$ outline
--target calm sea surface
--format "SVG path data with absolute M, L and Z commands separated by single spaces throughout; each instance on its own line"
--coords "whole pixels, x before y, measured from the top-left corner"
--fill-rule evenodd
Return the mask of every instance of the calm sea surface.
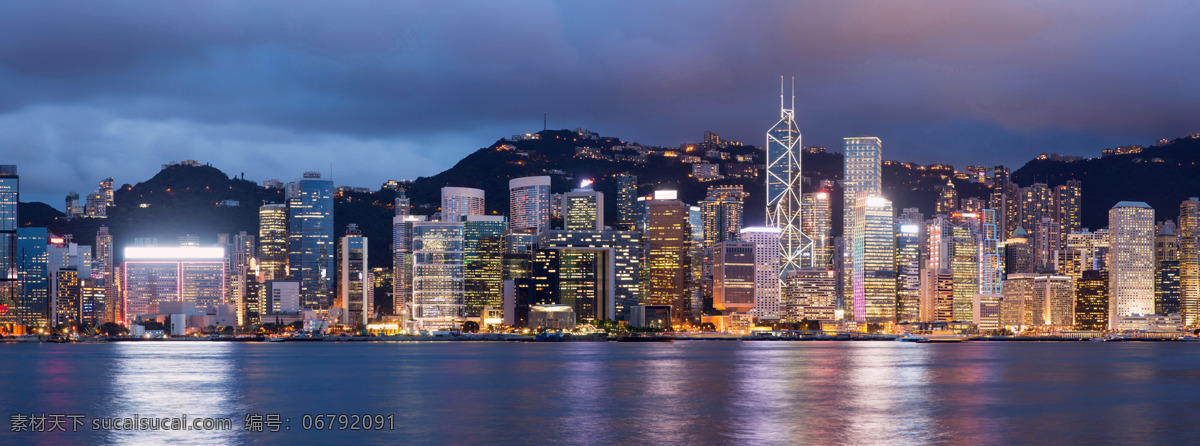
M 838 444 L 997 444 L 1030 443 L 1075 444 L 1200 443 L 1200 345 L 1179 343 L 974 343 L 936 345 L 883 342 L 761 342 L 689 341 L 670 343 L 276 343 L 140 342 L 97 344 L 0 344 L 0 442 L 23 444 L 199 443 L 492 444 Z M 134 417 L 230 417 L 233 431 L 92 431 L 94 417 Z M 391 414 L 394 424 L 381 431 L 356 431 L 303 429 L 305 414 Z M 75 433 L 10 433 L 12 414 L 82 414 L 87 425 Z M 245 432 L 246 414 L 279 414 L 284 421 L 280 432 Z

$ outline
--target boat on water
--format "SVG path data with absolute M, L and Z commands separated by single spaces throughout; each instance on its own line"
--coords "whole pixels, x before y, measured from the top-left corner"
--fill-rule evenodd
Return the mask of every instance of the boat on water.
M 267 337 L 266 340 L 268 342 L 284 342 L 286 338 L 280 337 Z
M 1200 342 L 1200 337 L 1192 336 L 1183 336 L 1176 339 L 1179 341 L 1186 342 Z
M 964 342 L 968 340 L 968 336 L 960 333 L 950 332 L 937 332 L 923 335 L 924 339 L 915 341 L 921 343 L 953 343 Z
M 918 342 L 927 341 L 927 338 L 910 333 L 907 333 L 899 337 L 895 338 L 895 341 L 900 342 Z

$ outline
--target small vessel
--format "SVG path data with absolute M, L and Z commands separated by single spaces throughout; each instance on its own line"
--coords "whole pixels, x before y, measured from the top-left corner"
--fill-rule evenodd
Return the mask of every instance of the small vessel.
M 267 342 L 283 342 L 286 340 L 282 337 L 267 337 Z
M 940 331 L 924 335 L 924 339 L 915 341 L 921 343 L 954 343 L 967 341 L 969 339 L 966 335 L 946 330 L 947 331 Z
M 1186 342 L 1200 342 L 1200 337 L 1192 336 L 1183 336 L 1176 339 L 1179 341 Z
M 902 336 L 895 338 L 895 341 L 900 342 L 917 342 L 928 341 L 928 338 L 927 338 L 910 333 L 907 333 Z

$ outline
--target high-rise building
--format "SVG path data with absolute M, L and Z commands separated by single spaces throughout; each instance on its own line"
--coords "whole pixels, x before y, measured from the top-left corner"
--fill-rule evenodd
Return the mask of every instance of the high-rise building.
M 836 306 L 836 289 L 838 278 L 835 271 L 826 269 L 815 268 L 787 271 L 782 279 L 781 292 L 781 297 L 783 309 L 783 320 L 790 322 L 799 322 L 804 320 L 815 321 L 835 321 L 838 317 L 838 310 Z
M 84 208 L 84 213 L 87 217 L 96 218 L 106 218 L 107 203 L 103 195 L 99 192 L 94 192 L 86 196 Z
M 1108 260 L 1110 301 L 1109 310 L 1109 329 L 1120 330 L 1135 328 L 1125 320 L 1132 316 L 1150 315 L 1154 313 L 1154 243 L 1155 227 L 1154 210 L 1144 202 L 1121 201 L 1109 210 L 1109 234 L 1111 246 Z
M 255 288 L 249 283 L 252 276 L 257 281 L 257 275 L 252 269 L 256 251 L 255 236 L 244 231 L 240 232 L 221 242 L 226 248 L 226 262 L 227 268 L 226 275 L 228 283 L 226 290 L 226 302 L 235 306 L 235 310 L 238 324 L 245 324 L 260 315 L 260 307 L 257 295 L 250 292 Z M 220 234 L 219 239 L 226 235 Z
M 594 306 L 601 316 L 596 317 L 613 319 L 619 321 L 628 321 L 630 310 L 638 305 L 640 293 L 638 278 L 641 264 L 640 235 L 637 231 L 556 231 L 544 232 L 536 244 L 543 249 L 554 249 L 568 258 L 574 253 L 604 252 L 602 257 L 582 257 L 584 261 L 599 261 L 593 265 L 599 269 L 597 277 L 607 284 L 611 279 L 613 292 L 611 310 L 607 309 L 603 302 Z M 576 315 L 582 318 L 582 305 L 578 305 Z M 608 263 L 610 257 L 612 261 L 611 268 Z M 607 317 L 603 315 L 608 313 L 613 313 Z M 585 264 L 577 262 L 576 265 Z
M 1033 230 L 1033 261 L 1035 270 L 1039 272 L 1053 272 L 1056 259 L 1055 253 L 1061 249 L 1061 245 L 1063 238 L 1058 232 L 1061 228 L 1060 224 L 1049 217 L 1044 217 L 1034 223 Z
M 894 269 L 896 273 L 896 315 L 897 321 L 920 321 L 920 298 L 921 240 L 924 224 L 924 218 L 917 208 L 905 208 L 896 221 L 895 262 Z
M 226 281 L 225 253 L 223 247 L 195 247 L 191 246 L 159 247 L 144 246 L 124 248 L 124 277 L 125 309 L 126 313 L 122 319 L 128 321 L 139 315 L 159 313 L 159 305 L 168 302 L 184 301 L 194 303 L 197 309 L 214 310 L 216 306 L 224 304 Z
M 550 196 L 551 178 L 547 176 L 514 178 L 509 181 L 510 198 L 509 203 L 509 226 L 515 230 L 533 229 L 537 231 L 549 229 L 550 219 Z
M 1005 274 L 1026 273 L 1031 273 L 1035 271 L 1034 260 L 1033 246 L 1029 241 L 1028 234 L 1022 227 L 1017 227 L 1005 244 Z
M 1000 328 L 1000 302 L 1002 298 L 1001 289 L 1003 267 L 1001 263 L 997 212 L 992 209 L 983 209 L 980 215 L 980 223 L 979 274 L 976 293 L 973 300 L 972 309 L 973 321 L 981 331 L 993 331 Z
M 362 324 L 366 325 L 372 312 L 373 302 L 368 298 L 372 285 L 368 279 L 369 272 L 368 265 L 368 238 L 364 236 L 355 223 L 349 223 L 345 235 L 341 238 L 339 246 L 339 255 L 338 306 L 343 309 L 341 323 L 348 325 Z
M 18 282 L 13 307 L 8 309 L 15 323 L 39 326 L 47 323 L 50 312 L 49 277 L 48 263 L 49 259 L 47 244 L 48 236 L 46 228 L 34 227 L 20 227 L 15 230 L 16 241 L 14 258 Z
M 1106 259 L 1110 248 L 1109 233 L 1108 229 L 1102 229 L 1092 232 L 1085 228 L 1080 231 L 1067 235 L 1066 250 L 1076 251 L 1081 265 L 1081 271 L 1092 270 L 1107 270 L 1107 265 Z
M 392 246 L 393 262 L 393 315 L 397 316 L 406 321 L 410 318 L 413 292 L 413 222 L 426 221 L 425 216 L 405 215 L 398 215 L 393 217 L 393 242 Z
M 881 139 L 874 137 L 858 137 L 854 138 L 844 138 L 844 171 L 842 184 L 843 190 L 843 226 L 842 237 L 845 244 L 842 274 L 843 290 L 843 304 L 849 306 L 853 305 L 853 269 L 855 265 L 853 243 L 854 237 L 853 232 L 856 227 L 855 216 L 859 197 L 879 196 L 882 192 L 882 178 Z M 849 308 L 848 314 L 854 315 L 853 308 Z
M 111 177 L 108 177 L 98 182 L 98 192 L 103 198 L 106 206 L 115 206 L 114 193 L 113 185 L 115 180 Z
M 1158 263 L 1155 269 L 1155 314 L 1159 315 L 1180 314 L 1181 309 L 1180 300 L 1181 293 L 1180 266 L 1180 260 L 1165 260 Z
M 641 212 L 637 198 L 637 177 L 626 173 L 617 176 L 617 207 L 618 217 L 617 226 L 619 230 L 630 231 L 635 230 L 637 223 L 642 212 Z
M 1057 216 L 1055 202 L 1055 195 L 1053 189 L 1044 183 L 1034 183 L 1031 185 L 1021 189 L 1021 195 L 1020 212 L 1021 216 L 1020 225 L 1028 230 L 1032 230 L 1038 222 L 1042 221 L 1043 218 L 1049 218 L 1053 221 Z
M 956 189 L 952 181 L 948 180 L 946 185 L 940 187 L 937 201 L 935 205 L 936 214 L 950 214 L 958 210 L 959 199 Z
M 829 192 L 825 190 L 802 194 L 802 232 L 810 238 L 813 244 L 814 266 L 819 269 L 832 267 L 833 259 L 832 203 Z
M 16 165 L 0 165 L 0 305 L 12 305 L 11 298 L 16 292 L 17 271 L 16 250 L 16 230 L 18 226 L 19 178 Z M 1 320 L 8 319 L 0 315 Z
M 463 256 L 464 264 L 464 317 L 473 318 L 479 317 L 485 307 L 502 308 L 502 263 L 504 234 L 507 229 L 507 222 L 503 216 L 479 216 L 467 216 L 464 222 Z
M 1101 331 L 1108 329 L 1109 304 L 1108 281 L 1108 271 L 1087 270 L 1082 272 L 1081 279 L 1076 282 L 1076 296 L 1074 316 L 1075 320 L 1075 329 Z
M 413 221 L 412 245 L 413 253 L 413 279 L 412 316 L 420 329 L 458 329 L 464 313 L 464 265 L 463 256 L 464 226 L 462 222 L 439 221 Z
M 645 265 L 648 275 L 647 287 L 642 303 L 650 305 L 669 305 L 674 323 L 681 324 L 684 318 L 680 315 L 690 311 L 690 303 L 686 291 L 688 273 L 684 267 L 689 237 L 688 206 L 676 199 L 672 199 L 672 195 L 660 192 L 656 193 L 656 198 L 645 202 L 648 217 L 645 234 L 646 242 L 646 260 Z
M 442 187 L 441 192 L 441 221 L 458 222 L 468 215 L 485 215 L 485 192 L 480 189 L 461 187 Z
M 1074 319 L 1076 286 L 1072 278 L 1065 276 L 1021 273 L 1011 275 L 1004 280 L 1003 291 L 1000 313 L 1000 325 L 1017 332 L 1032 328 L 1059 329 L 1069 329 L 1074 327 L 1075 323 Z
M 740 186 L 729 186 L 719 187 L 709 186 L 706 198 L 700 202 L 702 239 L 704 245 L 709 246 L 721 242 L 738 240 L 743 223 L 743 201 L 744 194 Z
M 1056 197 L 1055 201 L 1056 211 L 1055 221 L 1059 222 L 1061 238 L 1060 244 L 1065 243 L 1066 236 L 1081 229 L 1081 182 L 1073 179 L 1066 182 L 1066 183 L 1055 188 Z
M 1200 325 L 1200 198 L 1192 197 L 1181 203 L 1179 219 L 1179 247 L 1178 254 L 1180 270 L 1180 297 L 1181 315 L 1185 326 L 1193 326 Z
M 402 187 L 397 189 L 394 206 L 394 216 L 405 216 L 411 214 L 412 207 L 410 198 L 407 197 L 405 188 Z
M 258 277 L 260 281 L 285 279 L 288 273 L 288 249 L 289 243 L 288 226 L 288 212 L 285 204 L 266 204 L 259 207 L 258 255 L 257 259 L 259 270 Z
M 118 316 L 123 313 L 118 304 L 120 302 L 119 295 L 116 291 L 115 261 L 113 239 L 107 226 L 99 226 L 96 237 L 96 250 L 92 272 L 93 286 L 101 287 L 105 300 L 102 304 L 104 311 L 102 320 L 116 322 L 122 319 Z
M 802 221 L 801 200 L 802 186 L 801 151 L 801 135 L 794 119 L 794 95 L 792 99 L 792 108 L 785 108 L 781 81 L 780 110 L 780 120 L 766 133 L 766 226 L 780 228 L 781 271 L 789 271 L 812 266 L 812 242 L 801 230 Z
M 768 227 L 750 227 L 740 230 L 741 240 L 755 244 L 755 274 L 754 307 L 751 313 L 761 318 L 773 319 L 782 317 L 780 295 L 781 286 L 779 273 L 781 260 L 777 240 L 780 236 L 782 231 L 778 228 Z
M 564 230 L 588 230 L 599 231 L 604 229 L 604 194 L 591 189 L 591 180 L 585 180 L 581 187 L 566 193 L 562 194 L 562 201 Z
M 891 202 L 879 196 L 861 196 L 856 205 L 855 224 L 853 231 L 853 270 L 854 320 L 862 322 L 885 323 L 894 323 L 896 315 L 896 294 L 894 246 L 894 221 Z
M 973 320 L 973 306 L 975 296 L 978 291 L 980 272 L 979 268 L 981 239 L 980 234 L 980 222 L 978 214 L 955 213 L 953 217 L 950 232 L 951 241 L 949 246 L 952 251 L 950 255 L 950 269 L 953 275 L 953 320 L 958 321 L 968 321 Z
M 324 309 L 330 306 L 334 281 L 335 259 L 333 184 L 331 180 L 321 179 L 320 172 L 306 172 L 289 189 L 288 205 L 289 211 L 289 232 L 288 267 L 290 278 L 301 282 L 301 306 L 307 309 Z
M 717 310 L 729 313 L 750 311 L 755 305 L 756 272 L 755 251 L 756 247 L 755 243 L 742 241 L 724 241 L 713 244 L 713 307 Z
M 67 324 L 74 322 L 82 322 L 79 311 L 82 304 L 82 293 L 80 277 L 76 267 L 53 269 L 50 276 L 51 293 L 53 304 L 50 306 L 52 310 L 52 325 Z

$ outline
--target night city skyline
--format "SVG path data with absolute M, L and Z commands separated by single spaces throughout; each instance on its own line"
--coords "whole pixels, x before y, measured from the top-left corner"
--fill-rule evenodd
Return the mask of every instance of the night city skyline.
M 298 1 L 104 2 L 10 2 L 0 9 L 0 435 L 0 444 L 632 444 L 644 445 L 914 444 L 1195 444 L 1200 391 L 1200 1 L 769 0 L 332 2 Z
M 386 181 L 436 174 L 470 153 L 510 134 L 540 131 L 544 112 L 552 129 L 582 127 L 633 142 L 667 147 L 697 140 L 708 129 L 728 139 L 761 146 L 764 123 L 773 119 L 777 75 L 797 75 L 795 116 L 806 145 L 839 150 L 842 137 L 872 135 L 886 140 L 885 159 L 910 162 L 1018 167 L 1041 152 L 1094 157 L 1103 149 L 1196 133 L 1197 112 L 1190 102 L 1200 88 L 1195 75 L 1200 31 L 1189 25 L 1199 8 L 1191 3 L 1031 3 L 967 4 L 937 1 L 914 6 L 871 2 L 824 4 L 706 2 L 637 4 L 544 4 L 377 5 L 347 11 L 318 3 L 174 5 L 151 11 L 136 3 L 112 3 L 99 12 L 43 4 L 13 5 L 0 20 L 0 79 L 0 144 L 10 148 L 5 162 L 22 166 L 22 200 L 57 204 L 68 191 L 87 193 L 99 179 L 114 176 L 117 186 L 151 177 L 162 163 L 193 158 L 256 181 L 333 168 L 335 183 L 373 188 Z

